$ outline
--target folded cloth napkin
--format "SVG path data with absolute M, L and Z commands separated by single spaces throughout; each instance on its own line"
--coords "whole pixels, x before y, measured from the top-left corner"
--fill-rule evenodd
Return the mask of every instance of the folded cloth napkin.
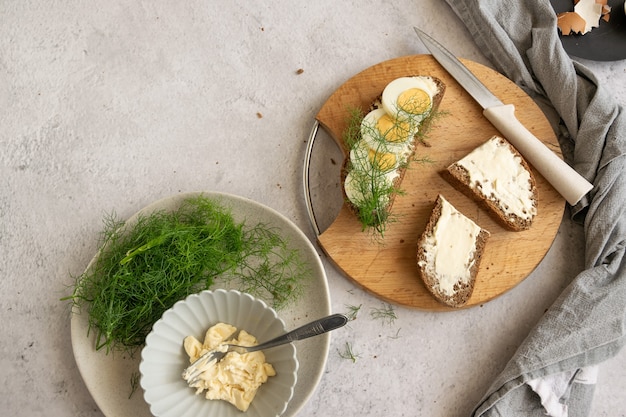
M 585 270 L 575 277 L 529 334 L 473 411 L 474 416 L 587 416 L 593 396 L 596 366 L 617 353 L 626 344 L 626 203 L 626 112 L 612 98 L 589 69 L 568 57 L 558 37 L 555 14 L 548 0 L 509 1 L 505 0 L 446 0 L 466 26 L 476 43 L 496 68 L 528 93 L 542 108 L 555 129 L 567 162 L 594 185 L 594 190 L 570 211 L 575 219 L 584 222 L 585 242 Z

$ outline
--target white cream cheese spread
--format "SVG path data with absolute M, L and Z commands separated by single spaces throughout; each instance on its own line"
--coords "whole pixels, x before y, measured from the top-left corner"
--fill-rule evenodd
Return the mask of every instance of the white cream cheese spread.
M 519 156 L 512 153 L 507 142 L 495 136 L 485 142 L 456 163 L 467 171 L 470 179 L 470 186 L 476 189 L 488 199 L 493 201 L 497 201 L 507 215 L 513 214 L 523 219 L 532 219 L 536 214 L 537 210 L 534 204 L 530 173 L 524 167 Z
M 268 377 L 277 375 L 272 365 L 265 362 L 265 357 L 262 351 L 244 353 L 230 352 L 219 362 L 210 362 L 202 366 L 202 371 L 197 382 L 190 386 L 196 389 L 196 395 L 206 390 L 205 398 L 212 400 L 226 400 L 242 411 L 246 411 L 254 398 L 259 387 L 268 380 Z M 183 345 L 191 364 L 205 353 L 211 351 L 226 351 L 226 344 L 234 344 L 242 346 L 253 346 L 257 344 L 257 339 L 244 330 L 240 330 L 238 337 L 232 338 L 238 329 L 228 324 L 219 323 L 208 329 L 203 342 L 198 341 L 194 336 L 186 336 Z
M 426 268 L 426 272 L 430 275 L 437 278 L 441 292 L 447 295 L 454 295 L 454 285 L 458 283 L 467 284 L 471 275 L 470 270 L 474 262 L 474 255 L 476 248 L 476 240 L 481 230 L 480 227 L 453 207 L 449 202 L 442 198 L 441 213 L 431 235 L 427 236 L 423 245 L 425 253 L 425 259 L 420 261 L 419 265 Z

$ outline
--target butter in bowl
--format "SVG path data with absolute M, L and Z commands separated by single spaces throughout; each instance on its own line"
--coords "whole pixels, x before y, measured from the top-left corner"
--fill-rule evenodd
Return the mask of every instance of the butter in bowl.
M 183 371 L 202 355 L 207 349 L 231 342 L 247 345 L 256 344 L 257 339 L 267 340 L 285 334 L 285 322 L 265 302 L 248 294 L 233 290 L 202 291 L 177 303 L 156 322 L 141 353 L 140 374 L 140 383 L 151 412 L 157 417 L 218 416 L 223 417 L 240 416 L 244 410 L 247 416 L 262 417 L 279 416 L 284 413 L 293 395 L 299 365 L 294 344 L 290 343 L 261 351 L 232 356 L 224 363 L 212 368 L 212 376 L 207 373 L 195 386 L 191 386 L 182 376 Z

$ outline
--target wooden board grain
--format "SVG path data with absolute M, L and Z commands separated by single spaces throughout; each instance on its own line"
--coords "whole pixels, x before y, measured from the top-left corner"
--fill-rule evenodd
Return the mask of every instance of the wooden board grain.
M 552 244 L 561 221 L 565 204 L 564 200 L 533 167 L 538 189 L 538 214 L 530 230 L 519 232 L 506 231 L 472 200 L 452 187 L 441 174 L 449 164 L 460 158 L 498 132 L 482 115 L 482 109 L 444 69 L 429 55 L 415 55 L 398 58 L 375 65 L 354 76 L 336 90 L 320 110 L 316 119 L 346 153 L 341 134 L 347 126 L 348 108 L 361 108 L 365 110 L 382 91 L 386 84 L 395 78 L 408 75 L 428 75 L 440 78 L 446 85 L 446 92 L 439 109 L 441 114 L 434 122 L 427 138 L 429 146 L 419 145 L 415 155 L 416 159 L 429 158 L 433 163 L 411 162 L 401 186 L 405 194 L 396 197 L 392 211 L 396 220 L 388 226 L 383 240 L 372 239 L 372 235 L 362 231 L 360 224 L 345 203 L 338 216 L 330 226 L 318 236 L 319 245 L 343 273 L 367 290 L 386 301 L 413 308 L 437 311 L 452 310 L 434 300 L 417 275 L 416 250 L 418 238 L 424 229 L 439 192 L 462 212 L 491 233 L 481 265 L 474 292 L 466 307 L 482 304 L 513 288 L 528 276 L 541 261 Z M 515 105 L 517 118 L 536 136 L 560 156 L 560 149 L 552 128 L 540 109 L 519 87 L 496 71 L 475 62 L 462 60 L 469 68 L 503 103 Z

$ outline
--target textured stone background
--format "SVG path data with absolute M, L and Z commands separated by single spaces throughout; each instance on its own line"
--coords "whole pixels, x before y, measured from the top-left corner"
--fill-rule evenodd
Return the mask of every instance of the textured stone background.
M 58 300 L 94 254 L 104 214 L 115 211 L 122 219 L 157 199 L 180 192 L 202 190 L 223 191 L 254 199 L 283 213 L 313 238 L 304 204 L 301 173 L 305 145 L 315 114 L 331 93 L 347 78 L 375 63 L 399 56 L 426 52 L 411 30 L 416 24 L 444 42 L 456 54 L 488 65 L 445 2 L 433 0 L 384 2 L 380 0 L 296 2 L 290 1 L 137 1 L 3 0 L 0 4 L 0 306 L 2 337 L 0 344 L 0 408 L 6 416 L 101 416 L 76 368 L 71 349 L 68 306 Z M 480 308 L 443 315 L 398 308 L 395 323 L 386 326 L 370 317 L 370 310 L 383 304 L 346 281 L 324 258 L 335 311 L 344 311 L 346 305 L 362 305 L 361 319 L 333 339 L 327 369 L 318 390 L 302 411 L 301 416 L 422 415 L 456 417 L 465 416 L 551 301 L 582 266 L 573 254 L 582 252 L 582 231 L 566 219 L 544 263 L 517 289 Z M 624 416 L 625 353 L 602 367 L 593 416 Z M 339 187 L 328 161 L 337 153 L 331 142 L 321 141 L 315 157 L 322 166 L 314 171 L 314 197 L 332 218 Z M 621 61 L 609 63 L 586 62 L 623 105 L 626 97 L 626 64 Z M 356 364 L 339 357 L 338 352 L 349 341 L 360 356 Z

